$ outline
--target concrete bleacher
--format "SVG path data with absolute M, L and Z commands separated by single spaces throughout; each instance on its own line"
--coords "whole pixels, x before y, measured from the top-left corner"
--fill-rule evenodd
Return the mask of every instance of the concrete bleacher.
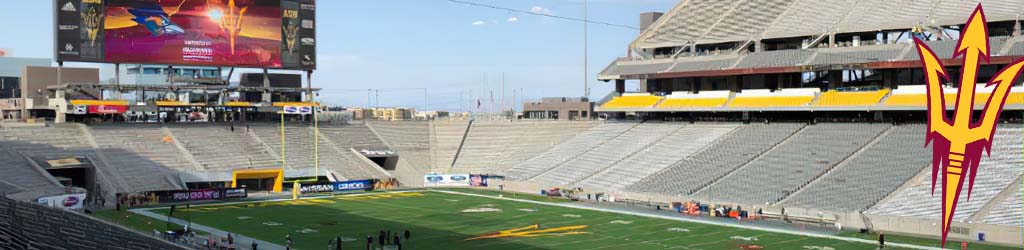
M 235 131 L 231 131 L 229 126 L 221 125 L 194 124 L 174 125 L 167 126 L 174 136 L 205 169 L 209 171 L 228 170 L 253 167 L 257 168 L 272 167 L 281 167 L 279 159 L 262 144 L 240 126 L 235 127 Z
M 600 144 L 570 160 L 561 163 L 548 171 L 541 173 L 530 181 L 556 186 L 570 184 L 595 174 L 650 146 L 680 129 L 683 125 L 676 123 L 668 123 L 648 122 L 642 123 L 631 129 Z
M 997 204 L 989 210 L 987 215 L 983 218 L 983 222 L 991 224 L 1015 226 L 1020 227 L 1024 227 L 1022 223 L 1022 209 L 1021 205 L 1024 200 L 1021 199 L 1024 194 L 1019 188 L 1013 187 L 1012 188 L 1016 190 L 1012 192 L 1014 193 L 1002 201 L 995 201 Z
M 386 148 L 386 146 L 381 139 L 374 134 L 365 124 L 337 125 L 328 125 L 320 124 L 319 130 L 322 136 L 329 138 L 332 142 L 340 147 L 347 148 L 365 149 L 368 148 Z
M 427 122 L 373 122 L 366 125 L 374 129 L 379 135 L 381 139 L 400 155 L 400 160 L 405 162 L 418 169 L 428 170 L 432 168 L 431 143 L 431 137 L 430 124 Z
M 811 60 L 810 65 L 853 64 L 896 60 L 907 47 L 905 43 L 899 43 L 897 44 L 866 46 L 846 47 L 838 48 L 820 49 L 816 56 Z
M 9 142 L 7 149 L 22 155 L 36 159 L 45 160 L 71 158 L 87 158 L 92 160 L 92 164 L 97 174 L 97 183 L 101 186 L 105 197 L 112 199 L 117 192 L 130 192 L 134 189 L 118 179 L 122 177 L 111 171 L 102 160 L 96 147 L 91 143 L 79 124 L 60 124 L 47 127 L 12 127 L 0 129 L 0 142 Z
M 796 1 L 784 12 L 780 16 L 785 18 L 779 18 L 765 30 L 764 35 L 767 37 L 786 37 L 808 35 L 815 34 L 819 35 L 833 27 L 838 23 L 843 20 L 846 14 L 858 2 L 843 0 L 803 0 Z
M 759 34 L 768 26 L 772 24 L 778 15 L 785 11 L 794 0 L 764 0 L 760 1 L 742 1 L 734 7 L 730 14 L 730 18 L 722 18 L 714 26 L 716 32 L 704 34 L 701 39 L 709 43 L 716 41 L 732 41 L 749 38 Z
M 667 71 L 672 72 L 697 71 L 712 70 L 719 70 L 729 68 L 740 59 L 734 55 L 727 55 L 725 56 L 720 56 L 716 57 L 712 56 L 706 57 L 695 57 L 681 58 L 677 59 L 676 64 Z M 728 51 L 723 53 L 727 54 L 731 52 Z
M 0 159 L 3 159 L 3 164 L 0 164 L 0 193 L 7 194 L 8 197 L 19 200 L 33 200 L 37 198 L 52 195 L 64 194 L 65 188 L 52 180 L 47 178 L 45 174 L 35 169 L 28 160 L 18 153 L 8 149 L 11 144 L 0 141 Z
M 802 128 L 804 124 L 786 123 L 775 123 L 770 125 L 760 124 L 753 124 L 740 126 L 713 144 L 659 172 L 651 175 L 624 188 L 629 191 L 644 193 L 653 193 L 669 195 L 688 195 L 706 185 L 741 166 L 776 145 Z
M 820 91 L 818 88 L 798 88 L 796 89 L 783 89 L 776 91 L 772 91 L 768 89 L 748 89 L 736 94 L 732 100 L 728 105 L 730 107 L 746 107 L 750 108 L 767 107 L 804 107 L 810 105 Z
M 663 97 L 649 94 L 651 93 L 623 93 L 622 96 L 615 97 L 609 101 L 601 105 L 601 108 L 611 109 L 624 108 L 648 108 L 653 107 L 664 98 Z
M 823 174 L 871 141 L 890 126 L 882 125 L 853 123 L 851 124 L 820 124 L 807 126 L 782 144 L 746 164 L 734 172 L 699 192 L 695 195 L 719 201 L 734 202 L 746 204 L 761 204 L 777 202 Z
M 781 205 L 808 208 L 815 208 L 839 212 L 859 212 L 871 207 L 931 164 L 931 149 L 921 146 L 925 138 L 925 124 L 920 124 L 896 126 L 873 144 L 868 146 L 860 153 L 856 155 L 792 196 L 783 201 Z
M 934 41 L 926 41 L 924 42 L 935 54 L 939 59 L 948 59 L 952 58 L 954 52 L 958 41 L 956 40 L 938 40 Z M 997 54 L 1005 45 L 1009 38 L 1004 36 L 994 36 L 989 38 L 989 46 L 992 54 L 998 56 Z M 915 61 L 920 60 L 920 56 L 916 48 L 913 49 L 915 50 L 905 54 L 900 60 L 906 60 Z M 1014 54 L 1011 49 L 1010 55 L 1020 55 L 1021 53 Z
M 664 61 L 654 62 L 642 61 L 634 63 L 627 61 L 615 61 L 607 71 L 603 72 L 604 74 L 613 75 L 622 75 L 645 74 L 661 71 L 666 69 L 672 65 L 672 61 Z
M 26 155 L 33 157 L 65 157 L 72 156 L 77 153 L 75 151 L 92 154 L 93 148 L 82 134 L 78 126 L 70 124 L 50 127 L 22 127 L 4 128 L 0 134 L 0 141 L 25 142 L 12 149 Z
M 431 129 L 430 140 L 431 157 L 434 161 L 431 165 L 433 169 L 447 169 L 452 167 L 461 144 L 468 128 L 469 123 L 461 121 L 445 121 L 432 123 Z
M 115 226 L 84 215 L 0 197 L 0 249 L 70 249 L 93 250 L 138 250 L 161 249 L 187 249 L 187 248 L 154 238 L 119 226 Z
M 658 105 L 658 108 L 663 109 L 684 108 L 707 107 L 707 108 L 722 107 L 727 103 L 730 97 L 731 93 L 730 91 L 702 91 L 696 94 L 685 91 L 677 91 L 666 96 L 664 100 Z
M 706 30 L 711 28 L 721 17 L 727 13 L 737 0 L 726 0 L 722 1 L 685 1 L 687 4 L 678 4 L 658 22 L 664 22 L 660 31 L 652 29 L 645 30 L 644 33 L 651 33 L 646 37 L 641 37 L 637 39 L 647 43 L 661 43 L 691 41 L 697 40 Z M 694 15 L 690 18 L 671 18 L 677 14 Z
M 553 148 L 558 144 L 570 139 L 574 136 L 601 125 L 596 122 L 573 122 L 565 123 L 558 122 L 554 123 L 540 123 L 535 127 L 529 127 L 521 128 L 516 140 L 508 145 L 504 152 L 494 160 L 502 168 L 497 172 L 501 172 L 531 158 L 536 157 Z
M 754 52 L 749 54 L 744 57 L 736 64 L 735 68 L 759 68 L 782 67 L 800 65 L 809 60 L 815 53 L 814 51 L 806 50 L 773 50 L 775 51 Z
M 557 166 L 566 161 L 571 160 L 597 146 L 631 129 L 638 124 L 636 123 L 622 122 L 624 123 L 604 123 L 585 131 L 579 133 L 574 137 L 565 141 L 534 157 L 517 164 L 505 171 L 506 176 L 511 179 L 525 180 L 530 179 Z
M 974 180 L 974 185 L 970 200 L 967 200 L 966 182 L 960 197 L 958 207 L 954 216 L 955 221 L 964 221 L 978 211 L 1006 188 L 1019 188 L 1020 167 L 1024 162 L 1022 152 L 1021 138 L 1022 129 L 1018 126 L 1004 125 L 998 127 L 994 137 L 990 157 L 983 153 L 977 174 Z M 865 212 L 869 214 L 932 219 L 940 218 L 941 211 L 936 204 L 941 204 L 941 184 L 936 184 L 935 196 L 932 195 L 931 168 L 926 168 L 919 175 L 881 202 Z
M 645 178 L 661 171 L 675 164 L 708 147 L 713 143 L 738 127 L 740 124 L 697 124 L 684 127 L 658 141 L 657 143 L 637 152 L 599 173 L 580 181 L 577 185 L 594 190 L 621 190 Z
M 497 173 L 513 166 L 517 163 L 541 153 L 576 134 L 594 126 L 595 122 L 484 122 L 476 121 L 472 126 L 466 138 L 464 146 L 451 173 Z
M 104 157 L 113 173 L 132 187 L 134 192 L 143 191 L 166 190 L 180 189 L 182 185 L 176 180 L 176 171 L 188 171 L 199 170 L 183 154 L 175 145 L 173 141 L 165 139 L 165 135 L 160 127 L 154 126 L 101 126 L 91 126 L 89 129 L 99 149 L 104 152 Z

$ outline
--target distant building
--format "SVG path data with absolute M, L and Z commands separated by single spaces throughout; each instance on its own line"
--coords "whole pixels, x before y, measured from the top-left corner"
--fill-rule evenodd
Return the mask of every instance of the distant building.
M 129 81 L 122 82 L 122 84 L 130 81 L 137 85 L 168 85 L 172 83 L 192 83 L 215 84 L 225 84 L 221 76 L 221 70 L 216 67 L 177 66 L 172 68 L 165 65 L 148 65 L 142 64 L 140 65 L 128 65 L 126 68 L 127 77 Z
M 525 102 L 523 105 L 523 119 L 565 120 L 588 120 L 592 119 L 593 109 L 593 103 L 586 98 L 556 97 L 543 98 L 540 102 Z
M 418 120 L 426 120 L 445 119 L 449 118 L 450 114 L 448 111 L 422 111 L 420 112 L 416 112 L 415 117 Z

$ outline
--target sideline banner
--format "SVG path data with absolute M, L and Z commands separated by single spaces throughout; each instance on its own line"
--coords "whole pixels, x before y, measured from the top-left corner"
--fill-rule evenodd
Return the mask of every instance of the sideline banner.
M 40 198 L 37 200 L 38 204 L 44 205 L 56 208 L 69 209 L 79 209 L 83 208 L 83 203 L 86 198 L 86 194 L 73 194 L 54 196 Z
M 215 200 L 243 198 L 247 198 L 247 191 L 243 188 L 217 188 L 213 189 L 180 190 L 144 192 L 146 197 L 155 197 L 159 203 L 192 201 Z
M 368 191 L 373 190 L 373 180 L 355 180 L 353 181 L 348 181 L 327 183 L 307 184 L 302 184 L 300 188 L 300 193 L 304 194 L 311 193 L 337 192 L 363 190 Z
M 488 176 L 486 175 L 480 175 L 472 174 L 474 175 L 470 175 L 470 186 L 479 187 L 487 187 L 488 185 Z
M 428 174 L 424 176 L 424 186 L 433 187 L 463 187 L 470 186 L 470 174 Z

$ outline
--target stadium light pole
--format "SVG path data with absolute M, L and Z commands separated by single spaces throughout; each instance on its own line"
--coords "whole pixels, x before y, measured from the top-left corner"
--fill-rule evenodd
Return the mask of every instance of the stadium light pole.
M 584 78 L 583 77 L 584 84 L 584 96 L 585 98 L 589 97 L 589 84 L 588 80 L 589 76 L 587 71 L 588 65 L 588 4 L 587 0 L 583 0 L 584 11 L 583 16 L 583 22 L 584 26 L 583 30 L 584 56 L 583 72 Z
M 281 167 L 282 169 L 286 168 L 285 143 L 285 112 L 281 110 L 280 121 L 280 132 L 281 140 L 280 138 L 281 147 L 280 145 L 281 155 L 281 161 L 282 165 Z

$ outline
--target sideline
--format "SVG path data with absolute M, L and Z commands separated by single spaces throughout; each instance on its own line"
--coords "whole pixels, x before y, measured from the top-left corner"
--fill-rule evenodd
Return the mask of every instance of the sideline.
M 434 192 L 495 199 L 569 208 L 623 214 L 644 217 L 718 226 L 744 229 L 828 239 L 875 245 L 877 241 L 872 240 L 816 233 L 800 232 L 775 228 L 701 220 L 683 217 L 662 215 L 589 206 L 576 203 L 560 203 L 492 196 L 488 195 L 436 189 L 413 189 L 397 191 L 318 196 L 300 197 L 299 200 L 312 199 L 319 199 L 342 196 L 362 196 L 394 193 L 417 192 Z M 155 213 L 149 210 L 164 209 L 169 207 L 153 207 L 149 208 L 128 209 L 130 212 L 163 221 L 168 217 Z M 290 197 L 281 199 L 257 200 L 193 205 L 193 207 L 218 206 L 259 202 L 270 202 L 291 201 Z M 887 242 L 887 246 L 911 249 L 926 250 L 951 250 L 944 248 L 923 246 L 903 243 Z M 208 232 L 216 236 L 225 237 L 228 232 L 192 222 L 191 227 L 197 230 Z M 283 246 L 261 240 L 257 240 L 261 249 L 284 250 Z M 253 238 L 238 234 L 231 233 L 237 243 L 252 242 Z M 183 226 L 188 222 L 177 218 L 171 218 L 171 222 Z M 235 244 L 242 249 L 250 249 L 248 244 Z
M 278 250 L 282 250 L 286 249 L 284 246 L 235 233 L 231 233 L 235 243 L 236 249 L 251 249 L 251 244 L 254 239 L 257 243 L 259 249 Z M 319 199 L 343 196 L 364 196 L 394 193 L 417 192 L 424 192 L 430 190 L 402 190 L 404 191 L 382 192 L 374 192 L 336 195 L 328 195 L 301 197 L 300 200 L 311 199 Z M 140 215 L 155 219 L 161 221 L 166 221 L 168 217 L 151 211 L 151 210 L 166 209 L 170 206 L 157 207 L 130 209 L 127 211 Z M 277 198 L 279 199 L 255 200 L 221 203 L 216 203 L 192 205 L 191 207 L 219 206 L 241 204 L 246 204 L 258 202 L 274 202 L 289 201 L 294 200 L 289 198 Z M 209 233 L 217 237 L 226 237 L 229 232 L 218 229 L 193 222 L 190 226 L 192 229 Z M 171 217 L 170 222 L 180 226 L 184 226 L 189 224 L 186 220 Z M 142 233 L 153 233 L 151 232 L 139 232 Z
M 248 237 L 240 234 L 232 233 L 232 236 L 234 243 L 236 249 L 251 249 L 251 244 L 255 238 Z M 206 232 L 219 238 L 227 236 L 228 232 L 214 228 L 195 223 L 191 223 L 191 227 L 192 229 Z M 163 221 L 167 220 L 168 216 L 161 215 L 147 210 L 139 209 L 130 209 L 129 211 L 140 215 Z M 259 249 L 278 250 L 282 250 L 287 249 L 283 246 L 261 240 L 256 240 Z M 187 221 L 176 218 L 170 218 L 170 222 L 182 226 L 188 225 Z
M 737 224 L 725 223 L 713 221 L 699 220 L 683 217 L 661 215 L 595 207 L 582 205 L 574 203 L 556 203 L 530 200 L 501 197 L 447 190 L 437 190 L 431 189 L 428 191 L 461 195 L 513 201 L 570 208 L 631 215 L 636 216 L 669 220 L 728 227 L 771 232 L 837 240 L 875 245 L 878 241 L 856 238 L 846 237 L 816 233 L 798 232 L 774 228 Z M 944 250 L 945 248 L 922 246 L 904 243 L 886 242 L 886 246 L 890 246 L 903 248 L 925 250 Z

